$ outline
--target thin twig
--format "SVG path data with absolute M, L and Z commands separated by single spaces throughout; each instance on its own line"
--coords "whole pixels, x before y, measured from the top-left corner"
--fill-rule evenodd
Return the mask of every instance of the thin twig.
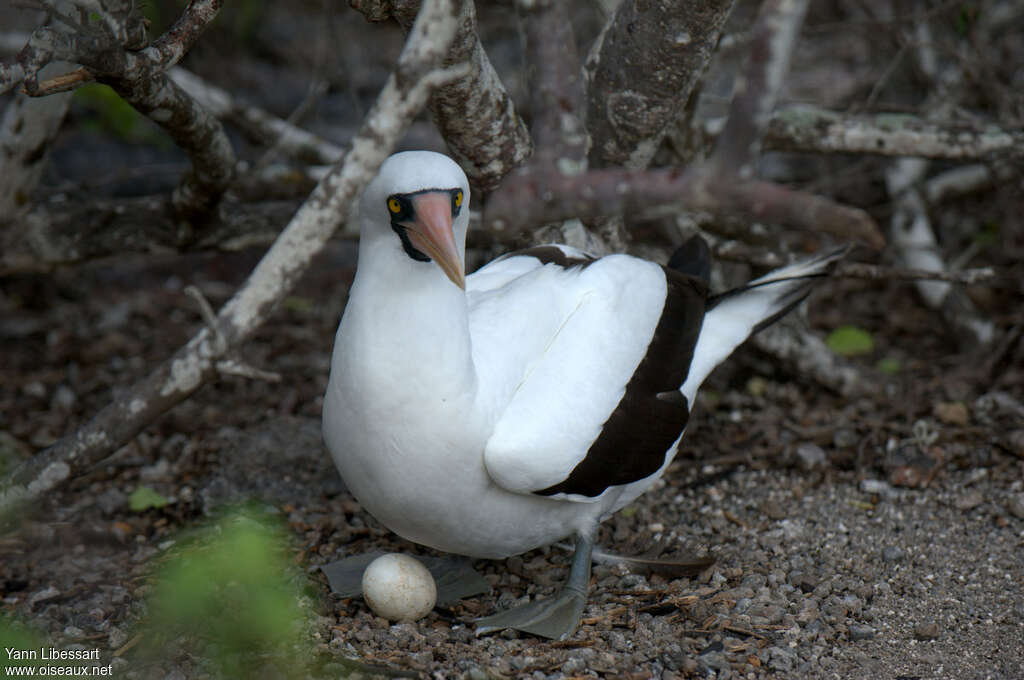
M 834 277 L 873 280 L 915 281 L 924 280 L 939 281 L 967 285 L 973 285 L 995 282 L 998 278 L 996 271 L 990 267 L 977 268 L 958 271 L 936 271 L 899 267 L 889 267 L 860 263 L 847 262 L 839 265 L 830 275 Z

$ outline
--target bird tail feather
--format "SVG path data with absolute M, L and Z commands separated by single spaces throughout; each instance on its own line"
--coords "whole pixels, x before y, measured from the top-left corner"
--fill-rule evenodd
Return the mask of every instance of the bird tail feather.
M 700 385 L 710 372 L 750 336 L 775 322 L 807 297 L 819 279 L 826 277 L 835 264 L 845 256 L 849 248 L 843 247 L 813 258 L 778 269 L 741 287 L 709 297 L 707 310 L 686 381 L 681 389 L 684 395 L 691 401 Z

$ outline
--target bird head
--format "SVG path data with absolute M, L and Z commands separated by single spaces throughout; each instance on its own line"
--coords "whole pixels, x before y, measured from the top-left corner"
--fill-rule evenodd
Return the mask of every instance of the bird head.
M 361 239 L 373 239 L 380 245 L 400 251 L 418 266 L 436 266 L 458 287 L 465 289 L 464 252 L 466 233 L 468 227 L 470 191 L 466 175 L 454 161 L 443 154 L 426 151 L 409 151 L 394 154 L 384 162 L 377 177 L 367 186 L 360 203 Z

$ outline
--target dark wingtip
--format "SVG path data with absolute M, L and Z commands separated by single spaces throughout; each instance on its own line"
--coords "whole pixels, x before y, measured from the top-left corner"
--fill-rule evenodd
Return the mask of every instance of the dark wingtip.
M 676 250 L 668 261 L 668 267 L 683 274 L 689 275 L 702 280 L 706 284 L 710 284 L 711 260 L 711 252 L 707 243 L 700 235 L 694 235 Z

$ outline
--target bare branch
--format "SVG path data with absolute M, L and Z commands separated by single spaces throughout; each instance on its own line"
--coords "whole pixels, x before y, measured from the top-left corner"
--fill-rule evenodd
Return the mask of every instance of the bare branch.
M 744 70 L 737 80 L 725 127 L 717 143 L 711 162 L 720 177 L 750 177 L 753 171 L 752 164 L 758 155 L 761 135 L 773 111 L 779 90 L 789 66 L 791 56 L 796 44 L 797 34 L 807 8 L 807 0 L 766 0 L 762 8 Z
M 174 65 L 190 50 L 204 30 L 216 17 L 222 4 L 222 0 L 190 0 L 189 4 L 175 23 L 161 36 L 143 51 L 143 55 L 161 70 L 165 70 Z
M 680 116 L 706 69 L 725 23 L 735 4 L 735 0 L 710 0 L 699 3 L 620 3 L 592 47 L 585 66 L 587 98 L 586 123 L 592 142 L 589 156 L 590 168 L 620 165 L 635 169 L 647 168 L 668 129 Z
M 765 132 L 764 146 L 778 150 L 823 153 L 855 153 L 957 160 L 1007 161 L 1024 164 L 1024 130 L 1003 130 L 996 126 L 981 127 L 966 123 L 939 123 L 901 114 L 847 115 L 806 105 L 777 111 L 773 116 Z
M 529 132 L 517 113 L 511 99 L 484 50 L 477 35 L 475 10 L 473 0 L 460 0 L 459 5 L 459 29 L 443 65 L 469 64 L 465 75 L 437 89 L 432 96 L 429 106 L 435 121 L 452 155 L 465 170 L 473 186 L 483 191 L 492 190 L 506 174 L 519 165 L 532 153 L 533 147 Z M 408 32 L 420 4 L 419 0 L 351 0 L 351 4 L 371 21 L 383 21 L 392 17 Z
M 16 221 L 31 205 L 30 200 L 42 176 L 49 153 L 49 148 L 59 131 L 70 103 L 70 95 L 63 94 L 44 100 L 33 99 L 22 93 L 16 93 L 0 115 L 0 225 Z M 44 66 L 44 73 L 51 75 L 60 68 L 55 65 Z M 55 33 L 67 30 L 64 26 L 52 26 Z
M 886 175 L 887 188 L 894 199 L 894 209 L 891 221 L 891 241 L 899 257 L 912 268 L 943 273 L 947 271 L 920 191 L 916 185 L 923 178 L 928 162 L 920 159 L 902 159 L 892 165 Z M 928 306 L 941 312 L 965 346 L 987 345 L 996 338 L 996 329 L 992 322 L 981 317 L 969 298 L 944 279 L 917 281 L 917 290 Z
M 192 163 L 192 171 L 186 174 L 172 196 L 172 202 L 179 215 L 205 217 L 220 199 L 233 177 L 235 160 L 234 151 L 220 123 L 164 73 L 145 73 L 150 69 L 122 77 L 102 79 L 134 108 L 159 124 L 189 156 Z
M 10 64 L 0 63 L 0 95 L 4 94 L 13 88 L 25 78 L 25 71 L 20 63 Z
M 526 227 L 575 217 L 586 219 L 626 212 L 638 218 L 651 218 L 685 210 L 703 210 L 714 214 L 740 215 L 803 229 L 828 232 L 859 240 L 872 247 L 879 247 L 884 242 L 872 219 L 862 210 L 837 204 L 825 198 L 791 190 L 775 184 L 753 180 L 724 181 L 710 173 L 707 168 L 698 166 L 685 171 L 669 170 L 634 171 L 614 169 L 596 170 L 580 175 L 569 176 L 540 166 L 514 174 L 490 198 L 485 207 L 483 222 L 485 227 L 510 237 Z
M 578 172 L 583 169 L 586 136 L 582 126 L 583 86 L 568 4 L 559 0 L 520 0 L 517 4 L 524 30 L 526 59 L 531 72 L 530 107 L 532 119 L 531 131 L 535 140 L 537 161 L 543 163 L 561 163 L 563 172 Z
M 413 117 L 424 106 L 433 87 L 463 73 L 437 71 L 456 31 L 456 13 L 449 0 L 426 0 L 398 63 L 342 163 L 322 180 L 239 291 L 221 308 L 213 328 L 204 327 L 168 361 L 99 413 L 85 426 L 15 469 L 0 492 L 0 516 L 15 511 L 109 455 L 159 415 L 184 399 L 215 375 L 225 352 L 247 338 L 291 287 L 346 215 L 349 205 L 371 179 Z M 224 342 L 214 341 L 218 333 Z
M 190 96 L 217 118 L 235 124 L 244 134 L 257 143 L 275 147 L 291 157 L 302 162 L 317 164 L 332 164 L 341 160 L 345 152 L 344 148 L 256 107 L 243 104 L 230 93 L 208 82 L 179 66 L 169 70 L 169 77 Z

